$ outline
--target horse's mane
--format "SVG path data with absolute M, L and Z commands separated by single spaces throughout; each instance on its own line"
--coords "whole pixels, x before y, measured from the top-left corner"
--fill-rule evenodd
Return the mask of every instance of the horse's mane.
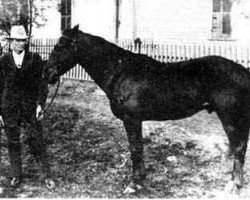
M 107 49 L 109 53 L 113 53 L 117 55 L 133 57 L 135 56 L 136 58 L 141 57 L 145 59 L 149 59 L 154 61 L 159 62 L 145 54 L 138 54 L 125 49 L 103 38 L 99 36 L 95 36 L 88 33 L 83 32 L 79 30 L 80 34 L 84 37 L 88 38 L 91 41 L 92 45 L 100 46 L 101 45 Z
M 147 70 L 148 69 L 156 71 L 169 70 L 169 69 L 176 70 L 183 70 L 183 68 L 187 68 L 188 71 L 188 66 L 197 62 L 198 65 L 200 59 L 191 59 L 183 61 L 179 61 L 170 63 L 161 62 L 154 59 L 145 54 L 138 54 L 130 51 L 118 46 L 114 43 L 110 42 L 103 38 L 99 36 L 95 36 L 85 32 L 79 31 L 80 35 L 90 42 L 92 46 L 101 47 L 106 54 L 105 56 L 110 56 L 116 59 L 128 60 L 130 62 L 135 64 L 126 66 L 129 71 L 131 67 L 131 70 L 135 70 L 135 68 L 143 70 Z

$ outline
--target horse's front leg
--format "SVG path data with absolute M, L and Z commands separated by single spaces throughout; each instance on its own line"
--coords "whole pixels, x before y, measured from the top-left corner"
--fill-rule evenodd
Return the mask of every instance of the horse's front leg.
M 137 119 L 127 118 L 129 119 L 124 120 L 124 125 L 126 130 L 129 143 L 129 147 L 131 155 L 132 164 L 133 170 L 133 174 L 132 181 L 129 185 L 126 190 L 130 190 L 134 189 L 136 190 L 140 188 L 143 180 L 146 176 L 146 173 L 143 158 L 143 150 L 142 131 L 142 121 L 141 121 Z

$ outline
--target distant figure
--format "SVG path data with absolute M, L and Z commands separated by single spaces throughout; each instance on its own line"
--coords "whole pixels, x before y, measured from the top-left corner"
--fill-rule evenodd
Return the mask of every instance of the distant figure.
M 5 31 L 4 33 L 1 29 L 0 32 L 0 57 L 3 53 L 3 49 L 5 45 L 5 41 L 4 37 L 5 35 Z
M 10 37 L 6 38 L 10 43 L 11 52 L 4 55 L 0 58 L 0 126 L 4 126 L 7 138 L 8 138 L 8 148 L 11 167 L 10 182 L 9 181 L 10 186 L 17 187 L 22 179 L 22 163 L 21 156 L 20 133 L 21 124 L 25 125 L 30 151 L 34 156 L 41 168 L 42 174 L 47 187 L 54 187 L 54 183 L 50 177 L 50 168 L 47 160 L 46 151 L 46 145 L 43 139 L 42 127 L 39 120 L 43 117 L 42 111 L 45 105 L 48 91 L 47 85 L 42 77 L 42 71 L 43 65 L 42 60 L 39 54 L 26 51 L 26 45 L 29 38 L 23 26 L 16 25 L 11 28 Z
M 3 52 L 3 48 L 1 44 L 1 41 L 0 44 L 0 56 L 1 56 Z

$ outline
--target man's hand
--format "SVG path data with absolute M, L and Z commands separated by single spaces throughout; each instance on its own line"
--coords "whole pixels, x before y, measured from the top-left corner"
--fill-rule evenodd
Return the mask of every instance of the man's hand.
M 43 111 L 41 105 L 38 105 L 36 111 L 36 116 L 37 120 L 42 120 L 44 117 L 44 115 L 42 111 Z
M 5 126 L 2 116 L 0 114 L 0 128 Z

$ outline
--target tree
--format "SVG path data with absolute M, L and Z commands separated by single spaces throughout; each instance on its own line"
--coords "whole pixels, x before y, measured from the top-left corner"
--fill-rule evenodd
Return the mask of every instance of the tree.
M 1 0 L 1 8 L 0 24 L 0 28 L 6 31 L 7 32 L 9 32 L 11 25 L 17 24 L 22 25 L 24 25 L 25 29 L 29 32 L 30 32 L 29 27 L 30 18 L 31 18 L 29 10 L 29 3 L 33 4 L 32 3 L 33 0 Z
M 29 35 L 31 35 L 32 31 L 32 27 L 33 25 L 37 27 L 43 26 L 45 25 L 47 20 L 45 16 L 43 14 L 43 10 L 47 9 L 58 4 L 61 0 L 0 0 L 0 28 L 8 33 L 10 29 L 11 25 L 16 25 L 14 24 L 22 25 L 24 26 Z

